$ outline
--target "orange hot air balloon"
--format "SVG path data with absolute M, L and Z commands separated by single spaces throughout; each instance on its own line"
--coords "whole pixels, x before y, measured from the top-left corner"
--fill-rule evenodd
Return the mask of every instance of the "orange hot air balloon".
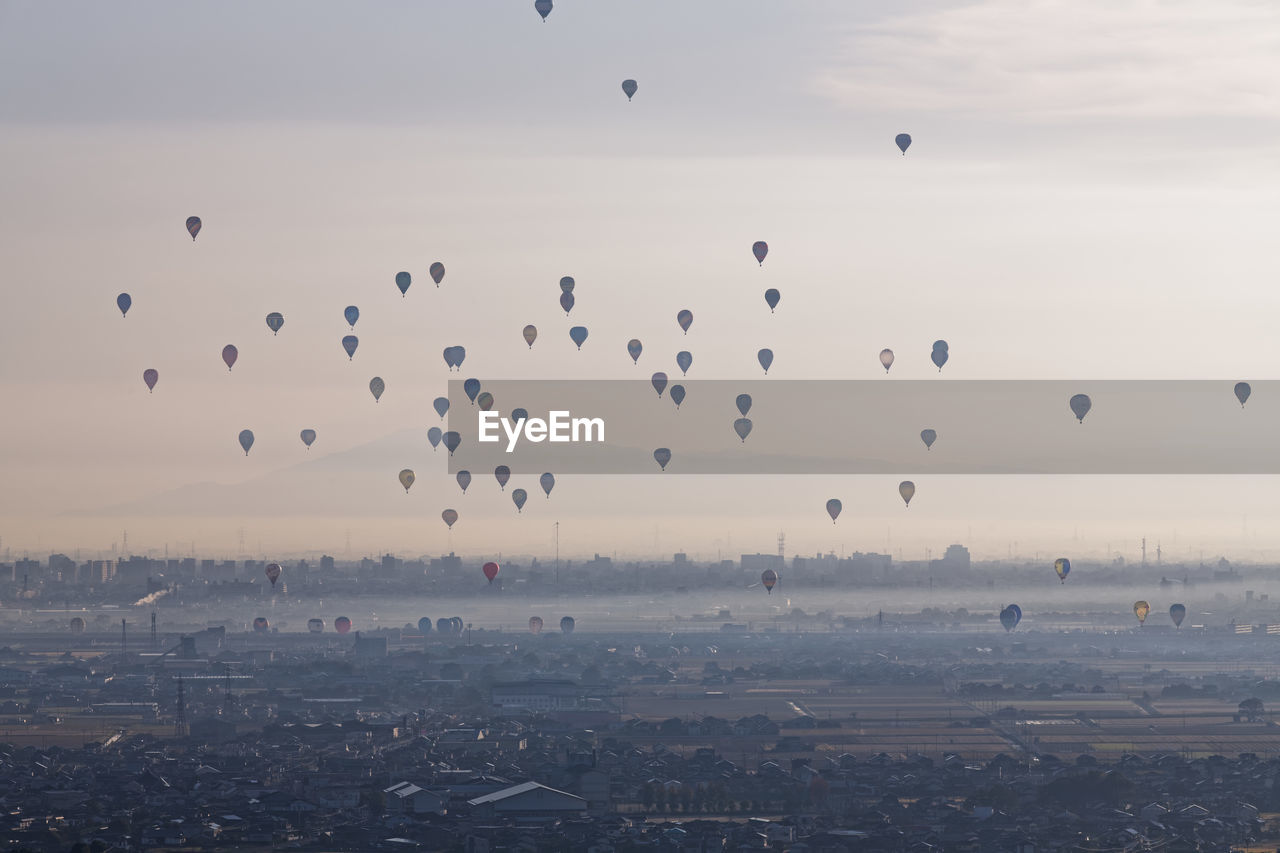
M 485 562 L 482 568 L 483 573 L 491 585 L 499 573 L 500 569 L 499 565 L 495 562 Z
M 778 580 L 778 575 L 773 569 L 766 569 L 761 576 L 761 582 L 762 584 L 770 594 Z
M 344 616 L 340 616 L 335 620 L 334 625 L 336 631 L 340 634 L 346 634 L 351 630 L 352 624 L 350 619 Z
M 272 562 L 266 566 L 264 572 L 271 584 L 273 588 L 281 574 L 281 566 L 277 563 Z
M 1140 600 L 1134 603 L 1133 611 L 1139 622 L 1141 627 L 1144 623 L 1150 611 L 1150 605 L 1144 600 Z

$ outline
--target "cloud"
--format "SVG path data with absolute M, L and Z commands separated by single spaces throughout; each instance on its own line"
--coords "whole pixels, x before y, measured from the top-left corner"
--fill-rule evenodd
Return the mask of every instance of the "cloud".
M 1058 121 L 1093 119 L 1280 118 L 1280 4 L 1229 0 L 1207 3 L 1196 0 L 988 0 L 964 6 L 895 16 L 851 29 L 841 41 L 840 55 L 815 80 L 818 91 L 844 107 L 861 110 L 962 113 L 1009 120 Z

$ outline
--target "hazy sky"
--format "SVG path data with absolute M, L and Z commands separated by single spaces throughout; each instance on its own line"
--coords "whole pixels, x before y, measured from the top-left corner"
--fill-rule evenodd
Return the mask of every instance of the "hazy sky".
M 686 383 L 760 375 L 754 353 L 763 345 L 777 354 L 770 378 L 876 378 L 882 347 L 898 355 L 891 378 L 1280 379 L 1280 8 L 1267 2 L 1015 2 L 917 3 L 560 0 L 544 25 L 528 0 L 344 3 L 0 2 L 0 270 L 7 309 L 0 353 L 0 533 L 4 546 L 41 553 L 51 548 L 109 549 L 127 527 L 133 550 L 547 551 L 560 520 L 562 551 L 572 554 L 772 551 L 781 529 L 792 551 L 892 549 L 904 558 L 939 552 L 951 540 L 988 555 L 1112 547 L 1133 555 L 1143 534 L 1172 552 L 1280 553 L 1280 481 L 1275 478 L 917 477 L 918 496 L 904 511 L 893 478 L 561 478 L 549 502 L 531 477 L 529 506 L 518 516 L 490 475 L 463 497 L 425 441 L 433 398 L 446 392 L 442 348 L 466 345 L 465 376 L 508 378 L 631 378 L 674 368 L 674 352 L 688 348 L 696 358 Z M 349 364 L 340 346 L 343 307 L 360 306 L 360 350 Z M 558 309 L 559 277 L 578 280 L 572 319 Z M 929 362 L 930 343 L 949 340 L 951 358 L 941 378 Z M 822 507 L 830 496 L 846 505 L 833 530 Z M 218 354 L 235 343 L 241 359 L 229 376 Z M 575 323 L 591 329 L 581 353 L 567 339 Z M 408 466 L 420 479 L 407 497 L 395 479 Z M 438 515 L 453 506 L 462 515 L 450 538 Z M 198 214 L 205 227 L 193 246 L 182 223 Z M 236 434 L 252 428 L 258 442 L 246 459 Z M 399 269 L 415 276 L 405 299 L 392 280 Z M 749 247 L 767 239 L 771 252 L 762 270 Z M 771 316 L 761 293 L 776 286 L 783 302 Z M 273 338 L 263 318 L 279 310 L 286 326 Z M 448 267 L 436 290 L 426 268 L 438 259 Z M 675 314 L 689 308 L 696 322 L 686 338 Z M 376 374 L 388 385 L 375 405 L 367 383 Z M 639 366 L 626 355 L 626 340 L 645 343 Z M 320 437 L 308 453 L 297 437 L 304 426 Z M 161 374 L 154 395 L 140 375 L 149 366 Z M 904 158 L 892 143 L 908 131 L 915 141 Z M 526 322 L 541 337 L 530 351 L 520 338 Z M 134 306 L 126 319 L 114 297 L 130 292 Z M 640 90 L 630 104 L 621 79 L 636 78 Z

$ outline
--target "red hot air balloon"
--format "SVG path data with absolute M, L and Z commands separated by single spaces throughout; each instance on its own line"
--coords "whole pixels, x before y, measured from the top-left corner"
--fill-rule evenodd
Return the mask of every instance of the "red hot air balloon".
M 483 573 L 488 580 L 491 585 L 499 573 L 500 569 L 499 565 L 495 562 L 485 562 L 482 568 Z
M 273 589 L 281 573 L 281 566 L 277 563 L 272 562 L 266 566 L 264 572 L 271 584 Z
M 340 634 L 346 634 L 351 630 L 352 624 L 350 619 L 344 616 L 340 616 L 335 620 L 334 625 L 336 631 Z
M 766 589 L 770 594 L 777 582 L 778 577 L 775 571 L 771 569 L 767 569 L 762 573 L 761 580 L 762 584 Z

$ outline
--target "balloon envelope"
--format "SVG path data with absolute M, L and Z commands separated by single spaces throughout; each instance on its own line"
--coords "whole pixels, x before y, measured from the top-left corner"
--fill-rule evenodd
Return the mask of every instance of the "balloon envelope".
M 116 303 L 123 316 L 127 316 L 127 313 L 131 306 L 132 301 L 131 296 L 127 293 L 120 293 L 117 298 Z
M 144 382 L 149 390 L 153 390 L 158 381 L 158 371 L 153 368 L 144 370 L 143 375 Z
M 477 397 L 476 402 L 477 406 L 483 411 L 487 411 L 491 410 L 494 404 L 494 399 L 492 394 L 488 392 L 481 392 Z
M 576 622 L 572 616 L 566 616 L 561 619 L 560 626 L 563 633 L 570 634 L 574 631 Z
M 500 465 L 495 468 L 494 475 L 500 487 L 500 489 L 505 488 L 506 483 L 509 481 L 511 474 L 510 468 L 505 465 Z
M 734 420 L 733 429 L 740 439 L 745 443 L 746 437 L 750 434 L 753 425 L 751 420 L 745 417 Z
M 1178 629 L 1186 617 L 1186 609 L 1184 605 L 1175 603 L 1170 607 L 1169 612 L 1171 619 Z
M 686 334 L 690 327 L 693 321 L 693 313 L 687 309 L 685 309 L 678 312 L 677 319 L 678 324 Z
M 437 414 L 442 418 L 445 416 L 449 408 L 449 399 L 446 397 L 437 397 L 433 402 L 433 407 Z
M 491 584 L 500 571 L 499 565 L 495 562 L 485 562 L 482 567 L 482 572 Z
M 894 361 L 894 355 L 892 350 L 886 348 L 881 351 L 879 359 L 887 374 Z
M 895 137 L 895 142 L 903 154 L 904 155 L 912 140 L 909 134 L 901 133 Z
M 442 512 L 442 519 L 450 529 L 458 519 L 458 513 L 452 509 L 447 509 Z
M 765 291 L 764 297 L 767 304 L 771 311 L 772 312 L 780 302 L 780 293 L 777 289 L 771 288 Z
M 463 385 L 464 391 L 471 402 L 474 403 L 481 389 L 481 384 L 479 380 L 475 378 L 468 378 Z
M 676 384 L 671 387 L 669 394 L 670 398 L 675 404 L 678 409 L 686 397 L 686 390 L 684 386 L 679 384 Z
M 559 298 L 559 304 L 568 316 L 575 304 L 575 296 L 570 292 L 563 292 Z
M 690 352 L 686 351 L 682 351 L 677 354 L 676 359 L 677 365 L 681 370 L 683 375 L 687 375 L 687 371 L 692 363 L 692 356 Z
M 264 617 L 256 617 L 253 622 L 253 631 L 261 633 L 268 631 L 270 626 L 268 620 Z
M 622 82 L 621 86 L 629 101 L 637 91 L 638 87 L 636 81 L 632 79 L 627 79 Z
M 456 475 L 456 480 L 464 495 L 471 482 L 472 476 L 468 470 L 459 470 Z
M 272 585 L 274 587 L 281 574 L 281 566 L 277 563 L 274 562 L 267 565 L 264 570 L 265 575 Z
M 444 433 L 442 437 L 442 441 L 451 455 L 461 445 L 461 436 L 459 432 L 450 430 Z
M 279 312 L 272 312 L 266 316 L 266 325 L 276 334 L 284 324 L 284 320 L 283 315 Z
M 238 358 L 238 350 L 234 345 L 228 344 L 222 349 L 222 359 L 230 371 Z
M 433 426 L 428 429 L 428 440 L 434 450 L 442 440 L 443 436 L 443 432 L 439 428 Z
M 523 506 L 527 500 L 527 492 L 521 488 L 513 489 L 512 499 L 518 511 L 522 511 Z
M 937 435 L 936 431 L 932 429 L 923 429 L 920 434 L 921 439 L 925 444 L 927 449 L 931 448 L 932 444 L 936 441 Z
M 535 635 L 541 632 L 544 623 L 542 617 L 535 616 L 530 618 L 528 623 L 530 632 Z
M 359 342 L 357 337 L 353 335 L 347 335 L 342 338 L 342 346 L 351 361 Z
M 588 329 L 584 326 L 574 326 L 569 331 L 569 336 L 579 350 L 588 336 Z
M 1069 405 L 1072 412 L 1082 424 L 1083 418 L 1087 415 L 1091 408 L 1091 399 L 1086 394 L 1077 394 L 1070 398 Z
M 656 448 L 653 454 L 655 460 L 659 465 L 663 471 L 670 460 L 672 455 L 670 449 L 666 448 Z
M 346 634 L 351 630 L 352 624 L 350 619 L 344 616 L 340 616 L 335 620 L 334 625 L 336 631 L 340 634 Z
M 319 633 L 323 632 L 325 622 L 319 618 L 310 618 L 307 623 L 309 632 L 314 633 Z
M 1010 607 L 1006 607 L 999 613 L 999 620 L 1007 632 L 1011 631 L 1016 625 L 1018 620 L 1015 612 Z
M 546 495 L 549 496 L 555 484 L 555 478 L 553 474 L 549 472 L 541 474 L 539 481 L 541 487 Z
M 186 229 L 194 241 L 202 227 L 202 222 L 200 217 L 192 216 L 187 218 L 185 225 L 186 225 Z
M 906 505 L 909 506 L 910 501 L 914 495 L 915 491 L 915 484 L 911 481 L 904 481 L 900 483 L 899 492 Z
M 631 339 L 627 345 L 627 352 L 633 360 L 633 363 L 638 363 L 638 359 L 642 352 L 643 347 L 641 341 L 637 339 Z
M 254 442 L 254 435 L 251 430 L 245 429 L 240 432 L 238 437 L 240 445 L 244 451 L 246 456 L 248 455 L 250 449 Z
M 379 401 L 385 389 L 385 384 L 381 377 L 375 377 L 369 382 L 369 388 L 376 402 Z
M 403 271 L 396 274 L 395 279 L 395 284 L 402 294 L 404 296 L 411 284 L 411 274 Z
M 753 403 L 751 396 L 745 393 L 737 396 L 735 402 L 737 409 L 744 418 L 748 415 Z
M 651 383 L 660 398 L 667 384 L 668 378 L 666 374 L 662 372 L 655 372 L 651 378 Z
M 774 360 L 774 355 L 771 349 L 765 348 L 758 351 L 758 360 L 766 375 Z
M 752 251 L 755 258 L 761 266 L 768 252 L 768 244 L 764 241 L 756 241 L 752 247 Z
M 532 347 L 537 337 L 537 328 L 531 324 L 525 326 L 523 330 L 523 337 L 529 348 Z
M 949 357 L 948 351 L 936 349 L 931 354 L 931 360 L 940 371 L 947 361 Z
M 410 469 L 402 469 L 398 476 L 400 484 L 402 485 L 407 493 L 415 480 L 415 473 Z
M 552 0 L 535 0 L 534 8 L 544 21 L 551 12 L 553 7 L 553 3 Z
M 344 310 L 344 318 L 352 329 L 357 321 L 358 321 L 360 313 L 357 306 L 352 305 L 346 307 Z
M 1134 603 L 1133 607 L 1133 611 L 1138 620 L 1140 625 L 1144 623 L 1150 611 L 1150 605 L 1144 600 L 1139 600 Z
M 838 499 L 832 498 L 827 501 L 826 505 L 826 509 L 834 524 L 842 510 L 842 502 Z
M 316 440 L 317 434 L 314 429 L 303 429 L 300 434 L 300 437 L 305 446 L 309 448 L 314 442 Z
M 513 425 L 518 425 L 520 421 L 528 419 L 528 412 L 523 408 L 515 408 L 510 412 L 509 417 Z
M 78 634 L 84 632 L 86 624 L 84 618 L 77 616 L 70 619 L 70 630 L 74 633 Z
M 768 592 L 771 592 L 772 588 L 776 585 L 778 578 L 776 571 L 767 568 L 761 575 L 761 582 Z
M 432 263 L 429 269 L 429 273 L 436 285 L 439 286 L 445 275 L 445 266 L 439 261 Z
M 1068 558 L 1063 557 L 1055 560 L 1054 567 L 1055 572 L 1062 582 L 1065 582 L 1065 579 L 1071 570 L 1071 564 Z
M 1234 387 L 1234 393 L 1243 408 L 1251 393 L 1251 385 L 1247 382 L 1237 382 Z
M 417 625 L 419 632 L 424 635 L 429 634 L 432 629 L 432 620 L 428 617 L 423 617 L 418 620 Z
M 563 293 L 570 293 L 574 290 L 575 284 L 575 280 L 570 276 L 565 276 L 560 279 L 559 285 Z

